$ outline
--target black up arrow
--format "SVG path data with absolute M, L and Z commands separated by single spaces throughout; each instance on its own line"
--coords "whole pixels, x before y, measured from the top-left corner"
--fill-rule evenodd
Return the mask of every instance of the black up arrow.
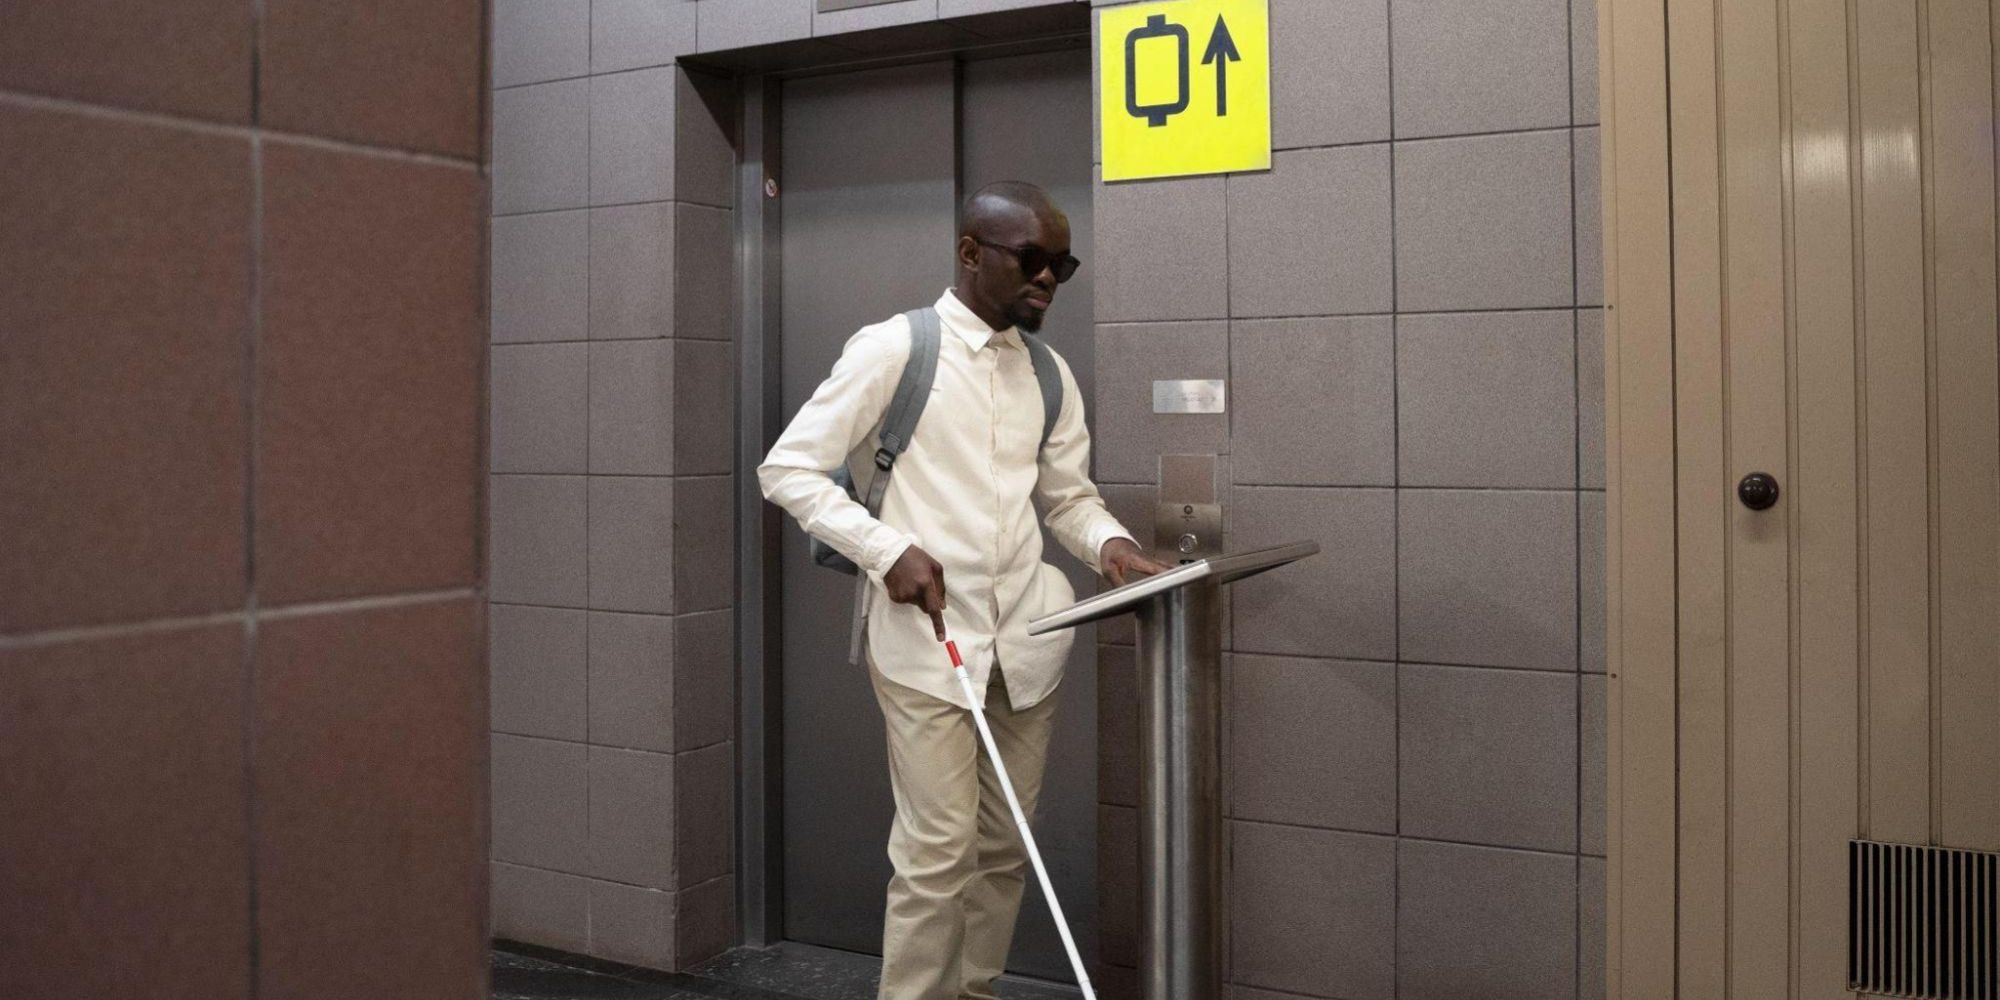
M 1215 62 L 1217 78 L 1217 116 L 1226 116 L 1228 112 L 1226 76 L 1227 62 L 1240 61 L 1241 57 L 1229 32 L 1223 17 L 1219 15 L 1202 61 L 1203 66 Z

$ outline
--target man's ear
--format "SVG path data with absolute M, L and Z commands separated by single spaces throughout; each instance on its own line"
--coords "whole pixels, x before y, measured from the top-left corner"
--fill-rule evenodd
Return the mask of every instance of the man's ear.
M 959 267 L 964 270 L 971 271 L 977 271 L 980 246 L 973 237 L 966 235 L 960 237 L 957 247 L 957 256 Z

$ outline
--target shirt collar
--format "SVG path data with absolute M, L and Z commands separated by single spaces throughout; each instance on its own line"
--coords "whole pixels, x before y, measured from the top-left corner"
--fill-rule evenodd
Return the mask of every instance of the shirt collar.
M 956 334 L 975 352 L 996 341 L 1012 346 L 1017 346 L 1021 343 L 1015 327 L 1010 326 L 1003 330 L 995 331 L 958 299 L 953 290 L 947 289 L 936 302 L 935 306 L 944 327 Z

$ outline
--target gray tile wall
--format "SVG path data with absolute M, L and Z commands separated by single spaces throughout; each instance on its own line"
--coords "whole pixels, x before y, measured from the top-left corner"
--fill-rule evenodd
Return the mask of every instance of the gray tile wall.
M 1237 587 L 1227 629 L 1226 798 L 1234 833 L 1231 973 L 1236 997 L 1566 997 L 1602 995 L 1603 580 L 1602 335 L 1597 196 L 1596 21 L 1592 0 L 1272 0 L 1275 149 L 1272 171 L 1097 187 L 1097 473 L 1117 514 L 1145 533 L 1157 454 L 1211 451 L 1230 457 L 1229 540 L 1238 548 L 1313 537 L 1323 556 Z M 1053 3 L 1049 0 L 913 0 L 821 15 L 811 0 L 495 0 L 494 553 L 495 933 L 660 966 L 725 945 L 734 929 L 728 814 L 733 618 L 708 580 L 725 570 L 734 539 L 697 520 L 730 486 L 729 160 L 721 124 L 728 87 L 671 67 L 677 56 Z M 1114 998 L 1136 989 L 1135 763 L 1129 626 L 1100 629 L 1100 990 Z M 1229 378 L 1228 417 L 1150 414 L 1153 378 Z
M 1274 166 L 1266 173 L 1100 185 L 1097 192 L 1097 470 L 1113 502 L 1142 517 L 1160 452 L 1224 452 L 1233 478 L 1225 514 L 1232 548 L 1312 538 L 1320 557 L 1235 586 L 1230 642 L 1225 790 L 1233 838 L 1230 972 L 1238 998 L 1559 998 L 1602 996 L 1604 835 L 1602 343 L 1594 6 L 1591 0 L 1271 0 Z M 1103 960 L 1109 997 L 1136 961 L 1131 631 L 1106 627 L 1100 657 Z M 1229 377 L 1227 418 L 1150 414 L 1151 379 Z
M 732 230 L 731 84 L 691 74 L 674 63 L 698 44 L 695 0 L 495 0 L 491 553 L 492 901 L 496 936 L 669 970 L 703 958 L 734 941 L 733 819 L 734 663 L 732 473 L 734 349 L 728 302 Z

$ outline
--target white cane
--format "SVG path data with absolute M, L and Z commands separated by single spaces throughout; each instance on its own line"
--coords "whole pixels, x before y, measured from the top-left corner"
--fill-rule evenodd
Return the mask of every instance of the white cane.
M 945 644 L 955 673 L 972 709 L 976 726 L 999 780 L 1016 825 L 1020 832 L 1082 993 L 1085 1000 L 1096 1000 L 1093 988 L 1075 944 L 1062 909 L 1051 884 L 1027 819 L 1021 807 L 985 716 L 981 701 L 965 668 L 954 641 L 947 640 Z

